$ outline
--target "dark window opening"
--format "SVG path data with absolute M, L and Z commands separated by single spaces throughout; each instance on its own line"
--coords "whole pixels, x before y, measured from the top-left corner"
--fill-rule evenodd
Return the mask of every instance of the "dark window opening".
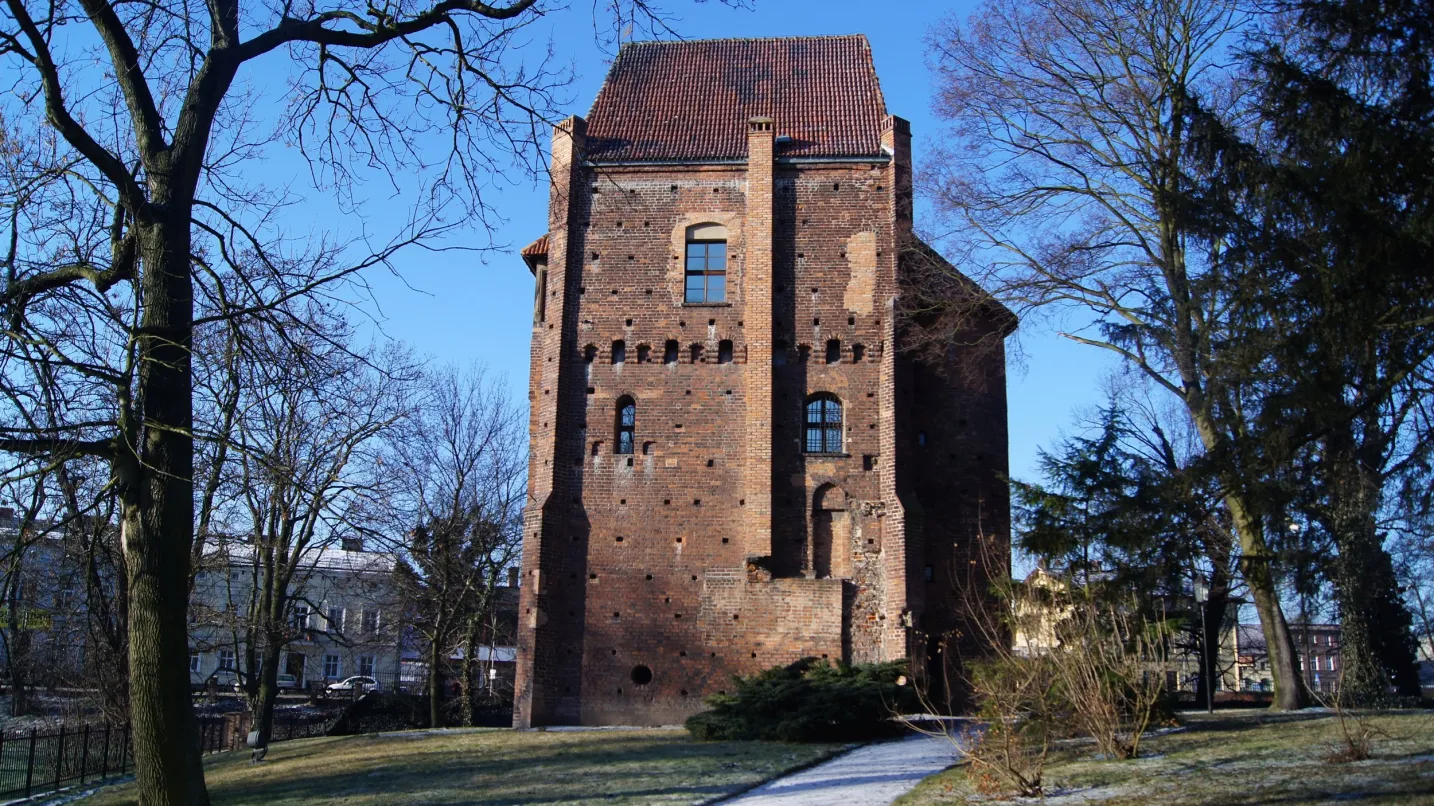
M 692 364 L 700 364 L 703 360 L 703 347 L 699 344 L 692 344 L 690 347 L 690 356 Z
M 727 245 L 725 241 L 702 240 L 686 242 L 685 294 L 685 303 L 718 303 L 725 302 L 727 255 Z
M 650 363 L 651 355 L 650 357 L 651 350 L 650 346 L 645 344 L 639 344 L 637 350 L 637 360 L 639 364 L 643 364 Z
M 827 342 L 826 351 L 826 363 L 831 364 L 836 364 L 840 362 L 841 356 L 841 345 L 839 340 L 834 339 Z
M 772 352 L 773 364 L 778 366 L 787 364 L 788 357 L 787 352 L 787 344 L 785 340 L 778 339 L 773 342 Z
M 635 422 L 635 403 L 631 397 L 624 397 L 618 400 L 615 427 L 615 454 L 632 454 L 634 450 Z
M 676 364 L 678 360 L 678 353 L 679 349 L 677 340 L 669 340 L 665 343 L 664 354 L 664 364 Z
M 811 349 L 810 345 L 803 344 L 798 346 L 798 358 L 800 364 L 806 364 L 810 362 Z
M 590 344 L 585 346 L 583 354 L 585 362 L 590 364 L 594 361 L 597 355 L 597 349 L 595 345 Z
M 545 321 L 547 279 L 547 267 L 541 267 L 536 271 L 535 282 L 535 292 L 534 325 Z
M 863 361 L 865 357 L 865 346 L 861 344 L 854 344 L 852 348 L 852 358 L 854 363 L 859 363 Z
M 842 404 L 834 395 L 823 393 L 809 397 L 806 404 L 804 449 L 808 453 L 840 453 L 842 449 Z
M 611 363 L 615 365 L 624 363 L 626 353 L 624 340 L 616 340 L 612 343 L 611 356 Z
M 732 362 L 733 358 L 733 343 L 729 340 L 723 340 L 719 342 L 718 353 L 718 364 L 728 364 Z

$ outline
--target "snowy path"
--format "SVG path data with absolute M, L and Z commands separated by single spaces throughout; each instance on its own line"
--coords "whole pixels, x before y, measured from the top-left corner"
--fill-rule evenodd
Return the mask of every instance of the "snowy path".
M 887 806 L 926 777 L 956 763 L 955 750 L 947 739 L 914 735 L 903 739 L 864 746 L 806 770 L 778 779 L 723 803 L 751 806 Z

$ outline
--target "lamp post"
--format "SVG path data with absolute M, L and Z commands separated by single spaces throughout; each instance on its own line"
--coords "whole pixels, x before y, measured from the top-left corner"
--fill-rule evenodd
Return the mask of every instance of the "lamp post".
M 1208 606 L 1209 586 L 1202 575 L 1196 574 L 1194 578 L 1194 598 L 1201 608 L 1201 625 L 1200 634 L 1201 650 L 1199 655 L 1201 659 L 1202 667 L 1200 671 L 1201 678 L 1205 683 L 1206 688 L 1207 712 L 1213 715 L 1213 691 L 1214 681 L 1209 672 L 1215 664 L 1214 659 L 1208 657 L 1209 649 L 1208 633 L 1209 629 L 1207 610 Z

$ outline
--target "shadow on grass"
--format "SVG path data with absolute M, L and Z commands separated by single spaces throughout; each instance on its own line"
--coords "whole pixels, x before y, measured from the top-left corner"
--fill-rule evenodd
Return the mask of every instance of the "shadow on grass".
M 414 738 L 401 734 L 337 738 L 274 746 L 267 762 L 252 767 L 244 757 L 218 758 L 207 767 L 210 795 L 216 806 L 239 803 L 290 806 L 342 803 L 360 806 L 420 801 L 426 804 L 464 805 L 601 802 L 610 803 L 688 803 L 736 790 L 826 751 L 822 746 L 802 748 L 758 743 L 696 743 L 677 732 L 553 734 L 494 731 L 432 735 Z M 132 798 L 97 800 L 103 806 L 132 802 Z

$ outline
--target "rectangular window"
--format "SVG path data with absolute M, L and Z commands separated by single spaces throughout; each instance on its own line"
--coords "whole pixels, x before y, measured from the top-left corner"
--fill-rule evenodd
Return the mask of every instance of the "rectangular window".
M 327 609 L 327 622 L 328 630 L 332 632 L 341 632 L 343 628 L 343 619 L 344 611 L 342 607 L 331 605 Z
M 336 654 L 325 654 L 323 662 L 323 668 L 325 679 L 337 679 L 340 677 L 341 667 L 340 656 Z
M 378 632 L 379 626 L 379 610 L 364 610 L 362 614 L 362 628 L 365 633 L 374 633 Z
M 309 605 L 301 603 L 295 603 L 293 611 L 293 626 L 297 629 L 307 629 L 310 625 L 309 623 L 310 609 Z
M 375 658 L 371 655 L 363 655 L 358 657 L 358 674 L 362 676 L 373 677 L 375 672 Z
M 218 670 L 233 671 L 235 667 L 235 656 L 232 649 L 220 649 L 218 652 Z
M 693 241 L 686 244 L 685 303 L 719 303 L 725 301 L 725 287 L 727 244 L 723 241 Z
M 197 651 L 191 651 L 190 655 L 189 666 L 190 671 L 197 674 L 200 670 L 201 664 L 201 653 Z

